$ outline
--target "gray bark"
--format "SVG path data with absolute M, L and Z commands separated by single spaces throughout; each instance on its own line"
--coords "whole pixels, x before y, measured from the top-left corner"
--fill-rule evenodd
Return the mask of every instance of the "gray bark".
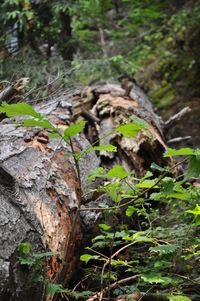
M 45 250 L 56 251 L 60 252 L 60 261 L 55 258 L 57 266 L 57 270 L 52 266 L 48 267 L 52 280 L 62 269 L 63 265 L 61 261 L 64 260 L 63 255 L 65 251 L 74 215 L 77 207 L 78 194 L 77 177 L 73 157 L 64 155 L 72 150 L 62 142 L 58 147 L 59 141 L 48 139 L 46 131 L 39 128 L 24 128 L 21 126 L 13 124 L 13 119 L 4 119 L 0 126 L 0 138 L 1 142 L 0 155 L 0 272 L 0 300 L 40 300 L 42 292 L 42 285 L 28 287 L 32 272 L 19 265 L 17 250 L 18 245 L 22 242 L 30 242 L 34 252 L 40 252 Z M 48 113 L 53 122 L 61 123 L 64 118 L 69 117 L 69 111 L 70 105 L 65 99 L 61 98 L 44 105 L 36 105 L 39 112 Z M 94 153 L 88 153 L 84 159 L 80 161 L 80 166 L 82 182 L 85 194 L 87 191 L 87 177 L 90 170 L 98 167 L 99 161 Z M 76 237 L 71 249 L 70 261 L 70 268 L 66 276 L 69 279 L 73 271 L 74 265 L 73 258 L 78 256 L 78 247 L 81 235 L 80 220 L 77 224 Z M 77 149 L 81 150 L 90 145 L 83 136 L 79 135 L 73 141 Z

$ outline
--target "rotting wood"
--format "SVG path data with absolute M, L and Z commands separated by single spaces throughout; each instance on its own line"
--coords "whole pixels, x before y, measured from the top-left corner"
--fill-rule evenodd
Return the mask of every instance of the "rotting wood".
M 76 264 L 79 259 L 78 248 L 82 240 L 81 220 L 77 222 L 76 231 L 71 247 L 69 263 L 64 276 L 62 272 L 65 262 L 64 254 L 65 254 L 74 216 L 76 212 L 78 199 L 77 198 L 78 191 L 76 171 L 72 157 L 64 155 L 72 151 L 62 142 L 58 148 L 58 142 L 48 137 L 48 131 L 37 128 L 24 128 L 12 123 L 14 119 L 4 119 L 0 124 L 1 151 L 0 156 L 0 168 L 2 181 L 0 187 L 0 195 L 2 207 L 2 214 L 6 216 L 7 221 L 0 227 L 0 231 L 7 239 L 7 243 L 0 248 L 0 268 L 5 271 L 0 278 L 0 286 L 3 294 L 12 280 L 24 295 L 28 292 L 23 288 L 25 275 L 21 276 L 21 267 L 17 264 L 17 253 L 16 249 L 21 241 L 30 241 L 33 245 L 35 251 L 42 251 L 46 249 L 61 252 L 60 259 L 56 257 L 50 260 L 46 268 L 49 279 L 53 281 L 58 278 L 61 283 L 67 283 L 74 274 Z M 151 103 L 142 91 L 135 84 L 128 94 L 120 85 L 98 85 L 62 95 L 54 99 L 35 105 L 35 110 L 48 116 L 52 123 L 63 130 L 73 121 L 80 119 L 82 112 L 88 112 L 94 122 L 88 124 L 86 136 L 90 138 L 92 142 L 100 138 L 102 144 L 112 143 L 118 147 L 117 157 L 115 153 L 108 153 L 101 151 L 99 160 L 94 152 L 86 155 L 85 159 L 80 161 L 81 176 L 85 202 L 89 204 L 96 201 L 92 196 L 87 187 L 87 176 L 90 171 L 100 167 L 100 162 L 107 168 L 117 163 L 125 167 L 128 171 L 134 169 L 139 174 L 144 174 L 153 161 L 162 166 L 170 162 L 163 159 L 162 155 L 167 146 L 162 133 L 163 123 L 159 116 L 154 113 Z M 129 122 L 129 118 L 134 116 L 144 119 L 147 123 L 147 130 L 140 132 L 135 138 L 129 139 L 115 133 L 108 135 L 114 128 L 120 124 Z M 73 142 L 77 152 L 90 145 L 84 136 L 80 135 Z M 87 213 L 87 222 L 89 219 L 90 227 L 94 228 L 101 214 L 92 212 L 92 216 Z M 37 296 L 32 293 L 30 300 L 39 300 L 40 290 Z M 12 293 L 16 301 L 17 301 L 21 293 L 17 296 L 14 287 Z M 15 275 L 10 274 L 12 270 L 16 271 Z M 14 229 L 18 229 L 18 232 L 14 234 Z M 16 222 L 14 216 L 19 216 Z
M 160 117 L 155 114 L 151 103 L 144 93 L 135 85 L 131 84 L 131 89 L 127 95 L 126 89 L 130 84 L 126 81 L 126 87 L 123 88 L 118 85 L 94 85 L 94 86 L 84 90 L 83 101 L 75 99 L 72 100 L 74 111 L 73 120 L 80 118 L 80 114 L 77 115 L 77 111 L 85 110 L 85 100 L 90 99 L 87 102 L 87 110 L 92 113 L 92 115 L 101 121 L 93 124 L 92 128 L 96 130 L 92 131 L 100 141 L 101 144 L 106 144 L 110 143 L 115 145 L 118 149 L 117 154 L 113 153 L 109 153 L 102 151 L 100 153 L 100 158 L 105 165 L 110 167 L 115 164 L 120 164 L 128 171 L 134 169 L 138 175 L 144 174 L 149 168 L 152 162 L 154 162 L 162 166 L 166 164 L 170 161 L 161 157 L 167 146 L 163 134 L 163 123 Z M 131 138 L 122 137 L 112 131 L 120 124 L 131 122 L 130 117 L 135 117 L 133 116 L 141 118 L 147 122 L 147 130 L 142 130 L 135 138 Z M 91 137 L 91 130 L 88 136 Z M 91 139 L 92 143 L 95 139 Z
M 26 84 L 27 84 L 29 79 L 27 78 L 22 78 L 18 80 L 13 84 L 10 84 L 7 88 L 3 89 L 0 93 L 0 104 L 4 101 L 8 102 L 6 103 L 12 102 L 12 100 L 13 96 L 14 96 L 21 93 L 21 92 L 24 88 Z

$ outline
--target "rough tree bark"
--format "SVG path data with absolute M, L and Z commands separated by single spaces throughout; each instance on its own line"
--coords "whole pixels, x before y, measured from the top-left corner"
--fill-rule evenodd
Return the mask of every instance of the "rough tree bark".
M 48 137 L 48 132 L 40 128 L 25 128 L 13 123 L 14 119 L 3 119 L 0 125 L 0 211 L 0 300 L 40 300 L 43 293 L 43 286 L 27 287 L 27 279 L 30 279 L 31 271 L 23 268 L 18 262 L 17 247 L 21 242 L 30 242 L 35 252 L 47 250 L 60 252 L 60 258 L 55 256 L 52 260 L 46 261 L 45 271 L 51 281 L 58 279 L 65 284 L 72 278 L 79 257 L 78 250 L 82 241 L 83 227 L 92 228 L 100 215 L 91 211 L 81 215 L 77 222 L 75 236 L 70 247 L 70 256 L 65 275 L 61 273 L 65 267 L 65 255 L 73 220 L 77 207 L 79 189 L 75 165 L 72 156 L 64 155 L 71 152 L 70 148 L 61 141 L 53 140 Z M 83 90 L 79 89 L 72 94 L 64 94 L 55 99 L 36 105 L 34 109 L 49 116 L 52 122 L 62 129 L 65 129 L 69 121 L 76 120 L 86 111 L 89 115 L 86 136 L 93 142 L 96 137 L 102 138 L 102 143 L 114 143 L 118 148 L 117 154 L 107 154 L 101 151 L 99 159 L 95 153 L 90 153 L 80 160 L 80 167 L 84 196 L 85 206 L 89 206 L 94 200 L 87 186 L 87 177 L 90 171 L 96 169 L 101 164 L 109 167 L 117 163 L 122 165 L 128 170 L 135 168 L 136 172 L 141 175 L 147 170 L 153 161 L 161 165 L 168 163 L 161 156 L 166 147 L 162 131 L 163 121 L 154 113 L 150 101 L 138 87 L 134 86 L 129 93 L 118 85 L 97 86 L 97 85 Z M 147 130 L 141 132 L 134 138 L 130 139 L 114 134 L 106 136 L 114 127 L 121 123 L 127 122 L 130 116 L 135 116 L 145 119 L 148 125 Z M 73 141 L 74 148 L 78 151 L 89 145 L 88 140 L 82 135 L 78 135 Z

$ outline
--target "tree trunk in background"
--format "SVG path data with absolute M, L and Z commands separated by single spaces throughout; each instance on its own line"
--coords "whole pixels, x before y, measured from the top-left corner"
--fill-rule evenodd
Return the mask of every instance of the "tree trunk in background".
M 58 46 L 60 50 L 62 56 L 64 60 L 68 60 L 71 61 L 73 60 L 74 48 L 72 44 L 72 33 L 71 22 L 71 18 L 68 12 L 64 12 L 66 13 L 60 13 L 60 18 L 62 26 L 61 35 L 60 37 Z

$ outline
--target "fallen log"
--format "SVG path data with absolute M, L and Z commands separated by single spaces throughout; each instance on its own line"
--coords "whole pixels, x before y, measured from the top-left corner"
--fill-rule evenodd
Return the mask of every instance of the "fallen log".
M 17 247 L 23 242 L 30 242 L 34 252 L 42 252 L 46 251 L 59 252 L 60 256 L 55 256 L 50 260 L 45 261 L 44 273 L 49 281 L 66 285 L 76 272 L 75 268 L 79 258 L 79 247 L 82 241 L 83 232 L 88 230 L 81 228 L 81 219 L 77 219 L 73 240 L 68 245 L 73 222 L 76 215 L 80 190 L 78 179 L 77 170 L 72 156 L 65 156 L 72 151 L 63 141 L 52 140 L 48 135 L 48 131 L 40 128 L 25 128 L 19 125 L 13 124 L 14 118 L 3 120 L 0 124 L 0 139 L 1 143 L 0 158 L 0 198 L 1 214 L 0 235 L 2 243 L 0 249 L 0 300 L 40 300 L 44 294 L 43 285 L 27 286 L 27 279 L 30 279 L 33 272 L 25 269 L 19 264 Z M 65 129 L 69 124 L 70 120 L 74 121 L 81 118 L 81 114 L 89 120 L 86 133 L 92 144 L 96 139 L 100 139 L 102 144 L 112 143 L 118 147 L 117 155 L 101 151 L 99 159 L 94 153 L 89 153 L 80 161 L 80 169 L 84 200 L 87 205 L 94 201 L 87 185 L 88 173 L 101 165 L 109 167 L 117 163 L 122 165 L 128 171 L 135 169 L 137 175 L 141 175 L 145 173 L 153 161 L 162 166 L 170 163 L 161 157 L 166 147 L 165 139 L 162 133 L 163 125 L 162 120 L 154 113 L 151 103 L 141 90 L 134 85 L 130 91 L 125 90 L 117 85 L 107 85 L 105 86 L 95 86 L 84 89 L 79 89 L 73 93 L 66 93 L 55 99 L 35 105 L 35 110 L 48 116 L 52 123 L 61 129 Z M 145 120 L 147 124 L 147 129 L 142 131 L 134 138 L 125 138 L 118 134 L 109 134 L 117 126 L 128 122 L 130 117 L 138 117 Z M 73 146 L 78 152 L 89 146 L 88 140 L 82 135 L 78 135 L 73 141 Z M 90 229 L 97 222 L 99 215 L 92 213 L 94 217 L 90 218 Z M 67 266 L 65 260 L 70 246 L 70 253 Z

